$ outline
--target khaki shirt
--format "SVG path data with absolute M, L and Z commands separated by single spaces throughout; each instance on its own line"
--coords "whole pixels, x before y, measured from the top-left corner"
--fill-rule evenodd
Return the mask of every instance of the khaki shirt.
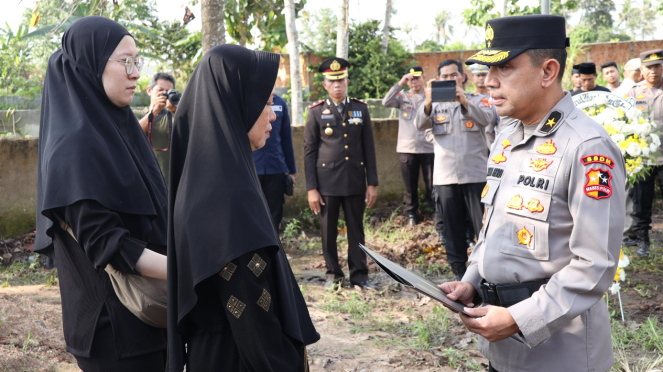
M 477 104 L 481 104 L 488 107 L 489 106 L 495 111 L 494 107 L 491 103 L 490 93 L 481 94 L 476 92 L 467 93 L 467 99 L 471 102 Z M 488 148 L 490 148 L 495 139 L 496 131 L 495 132 L 497 121 L 497 115 L 495 112 L 495 120 L 489 124 L 485 129 L 485 135 Z
M 495 116 L 492 108 L 479 104 L 471 103 L 468 99 L 467 104 L 468 109 L 466 112 L 458 101 L 450 102 L 433 102 L 430 115 L 424 114 L 425 104 L 421 104 L 418 109 L 415 124 L 420 131 L 432 130 L 435 155 L 433 185 L 439 185 L 460 184 L 486 182 L 485 168 L 488 150 L 485 137 L 485 127 L 494 121 Z
M 529 298 L 508 308 L 520 329 L 520 333 L 499 342 L 490 342 L 479 336 L 479 348 L 499 372 L 532 371 L 606 371 L 614 364 L 608 308 L 602 298 L 613 280 L 619 257 L 625 210 L 625 166 L 620 150 L 602 127 L 574 106 L 570 94 L 566 94 L 530 136 L 524 139 L 522 122 L 516 121 L 499 133 L 488 163 L 488 182 L 481 196 L 485 206 L 484 223 L 476 246 L 469 259 L 469 266 L 463 279 L 477 287 L 483 277 L 490 283 L 512 284 L 545 279 L 551 279 Z
M 636 98 L 636 108 L 648 114 L 651 121 L 655 123 L 659 132 L 663 127 L 663 89 L 659 88 L 648 88 L 645 81 L 642 81 L 629 90 L 628 96 Z M 663 165 L 663 158 L 660 158 L 655 161 L 655 165 Z M 663 155 L 663 146 L 660 151 Z
M 402 88 L 397 82 L 389 91 L 382 101 L 384 107 L 399 108 L 399 125 L 397 147 L 396 151 L 399 153 L 434 153 L 433 143 L 427 141 L 424 132 L 417 130 L 414 124 L 416 113 L 419 106 L 423 104 L 425 97 L 423 93 L 416 94 L 411 91 L 402 91 Z

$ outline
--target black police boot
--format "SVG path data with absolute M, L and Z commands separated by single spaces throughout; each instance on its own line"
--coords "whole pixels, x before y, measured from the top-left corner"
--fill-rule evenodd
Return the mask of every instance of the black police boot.
M 357 286 L 358 286 L 363 290 L 379 290 L 379 288 L 374 284 L 367 280 L 368 281 L 366 281 L 359 283 L 353 283 L 351 282 L 352 287 Z
M 417 218 L 415 214 L 409 214 L 408 216 L 408 220 L 407 227 L 412 227 L 416 225 L 418 221 L 417 222 Z
M 452 263 L 450 264 L 454 275 L 454 280 L 457 281 L 461 281 L 462 278 L 466 271 L 466 264 L 461 262 L 456 262 L 458 263 Z
M 626 246 L 637 246 L 638 243 L 637 238 L 637 237 L 630 235 L 624 235 L 623 238 L 622 244 Z
M 640 230 L 636 232 L 638 249 L 637 252 L 638 256 L 643 257 L 648 257 L 650 254 L 650 241 L 649 236 L 647 230 Z

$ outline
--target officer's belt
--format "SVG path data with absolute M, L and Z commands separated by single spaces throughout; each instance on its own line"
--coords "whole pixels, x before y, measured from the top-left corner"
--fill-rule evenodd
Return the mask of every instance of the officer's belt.
M 504 307 L 509 307 L 531 297 L 533 293 L 539 290 L 542 285 L 548 283 L 549 279 L 512 284 L 495 284 L 487 282 L 484 278 L 480 283 L 481 296 L 484 304 L 487 304 Z

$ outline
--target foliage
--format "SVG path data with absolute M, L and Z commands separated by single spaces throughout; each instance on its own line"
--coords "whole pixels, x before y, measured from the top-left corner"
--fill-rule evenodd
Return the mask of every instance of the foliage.
M 253 30 L 256 29 L 260 32 L 260 44 L 259 49 L 270 51 L 280 52 L 287 43 L 287 38 L 285 22 L 284 2 L 276 0 L 225 0 L 224 5 L 224 16 L 226 24 L 226 30 L 233 39 L 243 46 L 254 43 Z M 296 14 L 306 5 L 306 0 L 301 0 L 295 4 L 295 12 Z
M 487 20 L 501 16 L 499 11 L 495 6 L 494 0 L 471 0 L 471 6 L 463 11 L 463 18 L 468 25 L 484 28 Z M 551 14 L 558 14 L 567 16 L 578 7 L 579 0 L 550 0 Z M 526 6 L 522 7 L 518 5 L 518 0 L 508 0 L 507 7 L 507 16 L 534 14 L 541 14 L 540 6 Z
M 323 8 L 316 12 L 308 13 L 304 11 L 301 18 L 302 25 L 302 29 L 300 33 L 300 41 L 304 50 L 313 51 L 325 54 L 334 53 L 336 48 L 336 34 L 337 18 L 332 10 L 328 8 Z
M 441 40 L 445 46 L 447 42 L 450 41 L 453 33 L 453 26 L 451 23 L 452 15 L 449 11 L 445 9 L 436 15 L 434 19 L 435 34 L 436 38 L 436 43 L 439 44 Z
M 40 81 L 39 76 L 36 76 L 35 69 L 31 63 L 32 53 L 31 44 L 25 38 L 29 28 L 25 25 L 20 25 L 15 34 L 7 23 L 6 28 L 0 28 L 0 80 L 3 94 L 12 95 L 23 95 L 33 97 L 41 91 L 39 87 Z
M 402 76 L 404 66 L 414 56 L 405 49 L 401 42 L 393 37 L 394 29 L 390 29 L 389 44 L 386 56 L 381 53 L 381 37 L 380 20 L 370 20 L 362 23 L 352 23 L 349 38 L 349 62 L 350 62 L 348 96 L 362 99 L 377 98 L 384 96 L 387 92 Z M 318 92 L 325 92 L 321 85 L 323 78 L 321 74 L 315 74 L 314 83 Z M 317 72 L 317 66 L 309 66 L 309 70 Z M 326 54 L 320 53 L 322 57 L 333 56 L 333 52 Z
M 482 48 L 484 46 L 480 43 L 473 44 L 467 45 L 459 40 L 453 42 L 447 45 L 443 45 L 436 43 L 434 40 L 428 39 L 423 42 L 423 43 L 415 47 L 415 52 L 432 52 L 445 51 L 468 50 L 473 50 Z

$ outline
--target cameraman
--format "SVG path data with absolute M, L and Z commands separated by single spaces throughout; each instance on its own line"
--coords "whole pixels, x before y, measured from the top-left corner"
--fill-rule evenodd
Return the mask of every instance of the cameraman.
M 139 122 L 143 130 L 147 135 L 160 167 L 167 186 L 169 182 L 169 158 L 170 154 L 169 149 L 172 130 L 173 116 L 179 102 L 180 94 L 174 90 L 176 82 L 174 76 L 161 72 L 157 72 L 152 78 L 146 91 L 150 98 L 150 107 L 148 112 Z

